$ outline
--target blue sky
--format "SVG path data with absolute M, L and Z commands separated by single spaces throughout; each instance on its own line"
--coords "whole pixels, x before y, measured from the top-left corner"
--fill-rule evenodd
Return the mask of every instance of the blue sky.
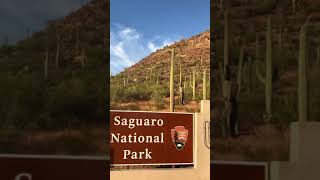
M 110 63 L 112 75 L 121 72 L 125 68 L 134 64 L 157 49 L 177 41 L 183 38 L 187 38 L 209 29 L 210 23 L 210 0 L 111 0 L 110 5 L 110 25 L 111 29 L 110 34 Z
M 91 0 L 1 0 L 0 11 L 0 45 L 7 36 L 10 43 L 14 43 L 22 39 L 26 38 L 28 29 L 32 32 L 38 31 L 44 28 L 48 20 L 51 20 L 66 16 L 71 12 L 78 9 L 82 5 Z

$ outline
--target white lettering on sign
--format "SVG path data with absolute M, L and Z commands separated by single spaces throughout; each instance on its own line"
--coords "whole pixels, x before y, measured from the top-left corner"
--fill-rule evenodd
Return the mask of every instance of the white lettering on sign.
M 127 135 L 122 135 L 119 133 L 116 134 L 112 133 L 111 134 L 111 141 L 109 142 L 114 143 L 114 142 L 119 143 L 164 143 L 164 133 L 160 133 L 160 135 L 152 136 L 138 136 L 137 133 L 135 133 Z
M 28 173 L 22 173 L 18 174 L 17 177 L 16 175 L 14 180 L 22 180 L 24 177 L 24 179 L 27 178 L 28 180 L 32 180 L 32 175 Z
M 133 129 L 138 126 L 152 126 L 150 127 L 159 126 L 163 126 L 163 122 L 164 123 L 162 119 L 136 119 L 132 118 L 128 119 L 126 118 L 122 118 L 119 116 L 115 116 L 114 119 L 114 125 L 117 126 L 126 126 L 130 129 Z
M 151 157 L 152 152 L 149 151 L 149 149 L 145 149 L 145 151 L 141 152 L 133 152 L 129 150 L 124 150 L 123 153 L 124 151 L 123 155 L 124 153 L 123 159 L 129 159 L 127 158 L 134 159 L 152 159 L 152 155 Z

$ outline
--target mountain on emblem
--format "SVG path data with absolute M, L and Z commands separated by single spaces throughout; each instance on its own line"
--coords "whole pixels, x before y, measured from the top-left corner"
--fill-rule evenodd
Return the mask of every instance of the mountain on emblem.
M 175 127 L 173 128 L 175 129 L 171 129 L 171 133 L 172 141 L 175 146 L 177 149 L 178 150 L 182 150 L 184 147 L 187 141 L 188 135 L 188 130 L 183 126 L 177 126 Z

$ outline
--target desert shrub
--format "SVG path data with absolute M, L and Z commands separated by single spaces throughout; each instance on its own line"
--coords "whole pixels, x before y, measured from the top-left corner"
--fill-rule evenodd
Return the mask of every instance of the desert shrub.
M 272 118 L 273 123 L 283 126 L 288 126 L 289 124 L 290 123 L 297 120 L 298 115 L 297 104 L 297 96 L 295 92 L 294 93 L 282 95 L 275 95 L 274 106 L 273 120 Z
M 152 93 L 152 89 L 146 83 L 142 83 L 144 84 L 130 86 L 126 89 L 125 90 L 125 95 L 124 99 L 129 101 L 138 100 L 149 100 L 151 97 Z
M 115 84 L 111 84 L 110 89 L 110 98 L 111 104 L 114 104 L 118 102 L 121 102 L 124 95 L 125 89 L 120 86 L 121 85 Z
M 146 83 L 142 83 L 138 85 L 133 84 L 127 85 L 125 87 L 122 85 L 115 84 L 111 84 L 110 94 L 111 102 L 115 103 L 116 102 L 130 102 L 135 101 L 150 100 L 152 95 L 152 89 L 150 85 Z
M 99 98 L 97 94 L 93 94 L 93 92 L 91 88 L 92 84 L 88 79 L 82 78 L 74 78 L 62 82 L 56 86 L 52 87 L 48 90 L 48 97 L 47 110 L 49 113 L 50 117 L 54 123 L 50 122 L 53 127 L 60 127 L 62 123 L 65 128 L 70 127 L 75 127 L 87 123 L 93 119 L 97 118 L 97 109 L 99 106 Z
M 36 74 L 21 74 L 19 75 L 6 75 L 2 76 L 0 81 L 3 86 L 0 91 L 1 91 L 0 101 L 0 111 L 1 121 L 0 126 L 4 128 L 5 127 L 27 128 L 36 127 L 38 114 L 43 110 L 43 98 L 44 94 L 43 87 L 43 83 L 37 78 Z M 34 121 L 30 121 L 31 118 Z
M 153 99 L 158 110 L 160 110 L 164 108 L 165 107 L 164 102 L 164 98 L 167 94 L 167 89 L 166 87 L 156 86 L 152 89 L 154 89 L 152 95 L 152 99 Z

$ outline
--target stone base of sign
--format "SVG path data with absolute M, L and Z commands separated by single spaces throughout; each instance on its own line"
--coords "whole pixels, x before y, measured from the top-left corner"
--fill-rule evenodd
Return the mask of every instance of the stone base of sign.
M 210 180 L 210 150 L 207 143 L 211 141 L 208 140 L 208 134 L 210 130 L 208 128 L 208 122 L 210 122 L 210 100 L 206 100 L 201 102 L 201 113 L 195 113 L 195 119 L 194 132 L 195 136 L 194 143 L 194 148 L 195 152 L 194 159 L 194 167 L 192 168 L 153 169 L 135 169 L 131 170 L 111 171 L 110 176 L 111 180 L 130 180 L 134 179 L 145 180 L 166 180 L 174 178 L 174 180 Z
M 302 125 L 297 122 L 291 124 L 290 131 L 290 162 L 271 162 L 270 168 L 271 176 L 271 180 L 300 180 L 304 179 L 309 180 L 320 180 L 320 154 L 320 145 L 319 141 L 320 135 L 320 122 L 309 122 Z

